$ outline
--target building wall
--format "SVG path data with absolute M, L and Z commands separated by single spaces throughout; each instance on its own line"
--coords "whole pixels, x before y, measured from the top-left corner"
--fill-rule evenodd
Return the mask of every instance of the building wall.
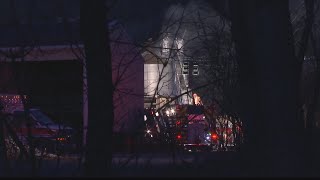
M 115 89 L 114 96 L 114 132 L 131 132 L 135 130 L 138 123 L 143 120 L 143 59 L 138 49 L 133 44 L 122 26 L 115 21 L 108 24 L 111 32 L 110 36 L 111 42 L 112 63 L 113 69 L 112 68 L 113 81 Z M 86 134 L 88 119 L 88 113 L 86 89 L 86 80 L 84 77 L 85 69 L 82 64 L 85 62 L 82 55 L 84 52 L 84 46 L 81 44 L 74 45 L 72 50 L 70 45 L 64 45 L 58 44 L 47 46 L 39 44 L 39 48 L 34 48 L 23 60 L 29 64 L 33 61 L 43 62 L 72 61 L 79 63 L 81 71 L 74 71 L 69 67 L 70 69 L 51 67 L 50 72 L 58 73 L 60 72 L 67 71 L 71 74 L 65 74 L 66 77 L 59 79 L 65 83 L 55 85 L 62 88 L 58 91 L 64 92 L 64 88 L 68 88 L 69 85 L 73 83 L 72 80 L 68 81 L 69 77 L 76 75 L 80 77 L 81 86 L 69 93 L 79 96 L 69 101 L 75 102 L 80 105 L 83 109 L 78 109 L 78 113 L 82 115 L 83 119 L 78 121 L 83 123 L 84 135 Z M 1 71 L 0 75 L 4 74 L 8 74 L 8 76 L 0 76 L 0 89 L 8 87 L 5 83 L 8 79 L 11 70 L 9 71 Z M 54 88 L 50 89 L 47 85 L 48 90 L 38 91 L 34 91 L 34 97 L 37 93 L 50 92 L 55 93 Z M 9 52 L 15 49 L 20 49 L 13 47 L 2 47 L 1 50 L 5 52 Z M 12 61 L 2 54 L 0 57 L 1 62 L 8 62 Z M 35 66 L 35 69 L 27 69 L 26 74 L 31 71 L 35 72 L 41 69 Z M 37 78 L 47 79 L 47 77 L 38 74 Z M 16 60 L 21 64 L 22 59 L 17 58 Z M 63 95 L 59 94 L 59 98 L 63 99 Z M 75 91 L 80 91 L 81 94 L 75 93 Z M 56 83 L 59 81 L 53 80 Z M 49 101 L 42 99 L 44 101 L 49 102 Z M 37 86 L 42 84 L 40 82 Z M 68 96 L 64 98 L 71 98 Z
M 160 64 L 144 64 L 144 83 L 145 95 L 149 96 L 153 96 L 157 86 L 158 82 L 159 82 L 158 90 L 158 94 L 160 95 L 169 97 L 175 95 L 174 90 L 174 82 L 173 71 L 171 66 L 168 66 L 164 68 L 162 76 L 163 78 L 159 81 L 159 76 L 164 65 Z
M 113 76 L 113 83 L 115 87 L 114 98 L 114 119 L 115 117 L 114 130 L 116 132 L 122 132 L 129 133 L 137 130 L 137 129 L 143 120 L 143 84 L 144 60 L 141 55 L 139 49 L 133 45 L 131 40 L 127 33 L 121 25 L 115 22 L 110 24 L 110 37 L 112 42 L 111 45 L 112 60 Z M 120 41 L 125 43 L 113 42 L 115 41 Z

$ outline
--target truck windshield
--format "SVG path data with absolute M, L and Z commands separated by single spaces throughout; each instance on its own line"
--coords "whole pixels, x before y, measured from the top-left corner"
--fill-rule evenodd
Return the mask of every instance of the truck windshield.
M 50 124 L 54 124 L 54 123 L 47 115 L 42 112 L 38 110 L 34 110 L 30 111 L 30 112 L 39 123 L 46 124 L 46 125 Z

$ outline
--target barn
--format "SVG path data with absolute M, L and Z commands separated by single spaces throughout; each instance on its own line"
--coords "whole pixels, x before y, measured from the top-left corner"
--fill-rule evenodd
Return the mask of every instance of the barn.
M 40 108 L 45 112 L 57 119 L 76 128 L 82 129 L 85 136 L 88 119 L 87 111 L 86 76 L 84 46 L 81 41 L 80 36 L 80 25 L 78 20 L 73 20 L 69 22 L 58 22 L 55 24 L 36 24 L 31 25 L 23 24 L 18 27 L 10 25 L 1 28 L 0 45 L 0 93 L 10 93 L 14 94 L 21 92 L 27 95 L 31 106 Z M 118 21 L 113 20 L 106 23 L 106 28 L 109 28 L 110 32 L 113 73 L 113 82 L 115 86 L 114 96 L 114 109 L 115 115 L 114 128 L 114 132 L 133 132 L 138 121 L 143 119 L 143 109 L 144 79 L 143 75 L 144 61 L 138 48 L 134 46 L 124 28 Z

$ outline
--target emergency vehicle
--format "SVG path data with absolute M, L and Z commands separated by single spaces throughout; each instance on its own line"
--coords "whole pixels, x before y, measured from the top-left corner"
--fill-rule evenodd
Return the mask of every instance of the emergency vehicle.
M 157 112 L 153 109 L 151 111 L 145 118 L 147 125 L 146 136 L 149 142 L 170 143 L 174 143 L 179 150 L 191 152 L 216 151 L 225 151 L 234 150 L 237 144 L 242 141 L 242 125 L 240 120 L 236 117 L 228 115 L 217 115 L 213 116 L 209 108 L 202 105 L 191 105 L 185 104 L 183 105 L 173 105 L 166 108 L 161 111 Z
M 19 144 L 29 147 L 28 136 L 29 131 L 32 138 L 35 146 L 38 150 L 42 152 L 53 153 L 61 153 L 66 150 L 74 148 L 75 146 L 73 136 L 74 138 L 75 133 L 74 129 L 68 126 L 54 122 L 51 118 L 39 109 L 33 108 L 26 110 L 23 105 L 22 100 L 20 95 L 12 94 L 0 94 L 0 102 L 2 106 L 2 113 L 4 122 L 4 126 L 5 136 L 9 150 L 14 151 L 14 150 L 9 148 L 15 148 L 15 151 L 20 152 Z M 26 101 L 28 97 L 24 95 L 23 97 Z M 30 128 L 27 127 L 29 122 Z

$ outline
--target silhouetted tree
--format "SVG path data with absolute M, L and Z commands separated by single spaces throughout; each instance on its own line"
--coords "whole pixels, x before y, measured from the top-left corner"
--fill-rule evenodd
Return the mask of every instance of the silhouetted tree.
M 293 39 L 290 33 L 290 27 L 288 1 L 277 1 L 273 0 L 265 1 L 248 0 L 246 1 L 230 1 L 230 7 L 233 37 L 236 44 L 236 50 L 239 63 L 240 83 L 240 87 L 242 96 L 242 118 L 247 128 L 246 145 L 244 151 L 249 153 L 245 157 L 250 159 L 249 163 L 253 163 L 259 175 L 282 176 L 295 175 L 299 172 L 296 165 L 300 162 L 299 147 L 295 144 L 300 141 L 299 133 L 303 127 L 298 117 L 298 111 L 299 107 L 298 96 L 299 65 L 294 55 Z
M 81 35 L 85 46 L 87 73 L 88 95 L 88 124 L 87 141 L 85 161 L 86 176 L 106 176 L 108 173 L 111 166 L 112 156 L 112 150 L 110 145 L 112 140 L 113 118 L 114 120 L 113 107 L 113 100 L 112 96 L 113 92 L 111 60 L 111 56 L 108 32 L 107 23 L 107 14 L 108 10 L 106 7 L 105 0 L 92 1 L 82 0 L 80 6 L 80 21 Z

